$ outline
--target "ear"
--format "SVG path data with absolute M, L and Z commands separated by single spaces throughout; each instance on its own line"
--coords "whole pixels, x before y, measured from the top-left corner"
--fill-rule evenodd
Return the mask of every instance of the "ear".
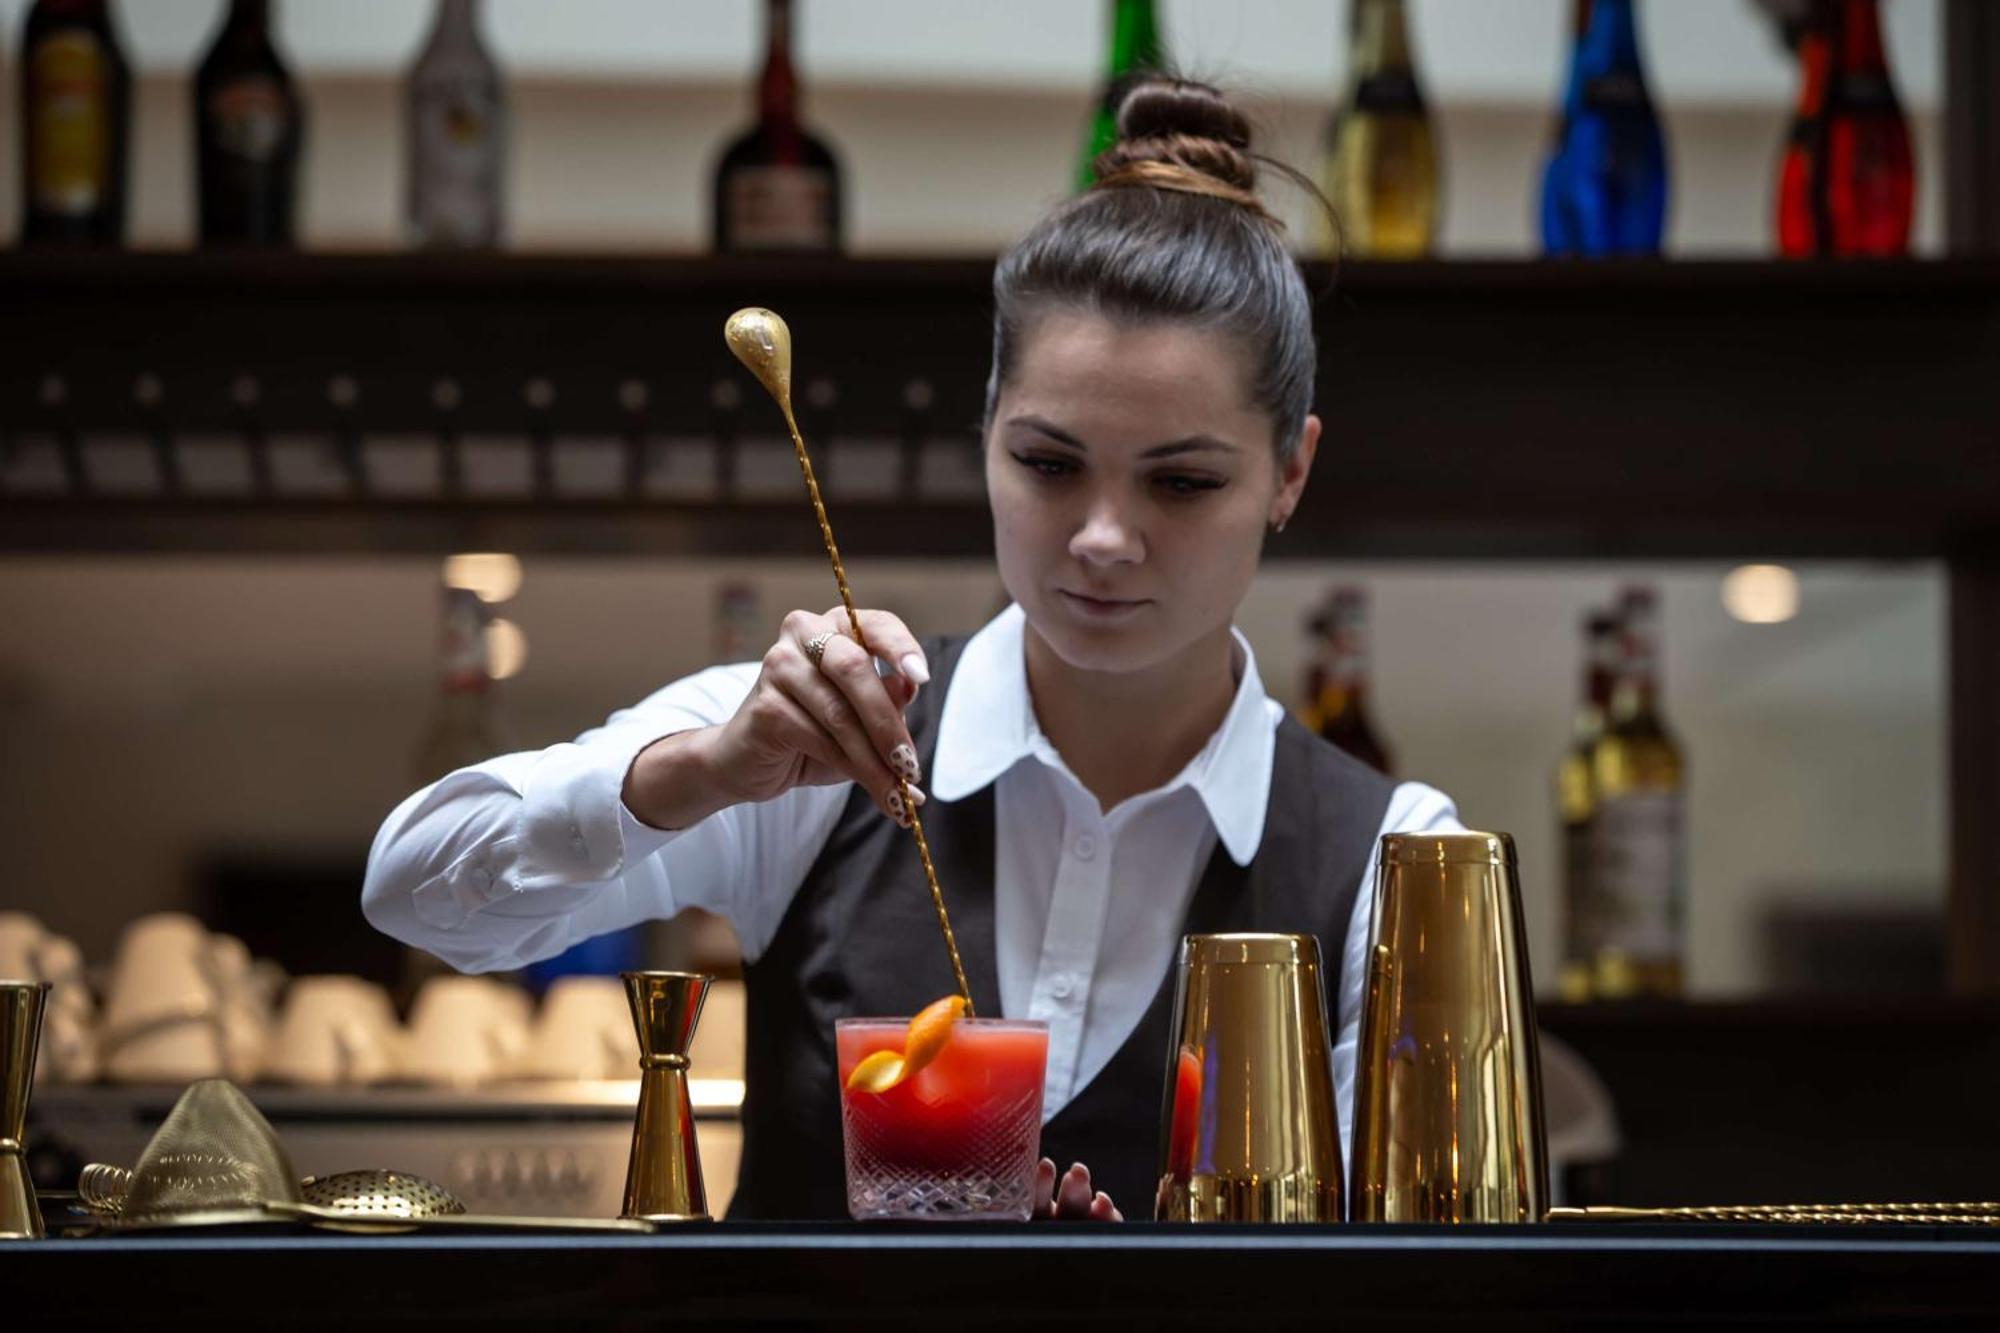
M 1291 517 L 1299 503 L 1316 454 L 1317 445 L 1322 432 L 1322 421 L 1315 415 L 1310 414 L 1305 418 L 1294 453 L 1280 465 L 1278 489 L 1271 502 L 1268 517 L 1270 525 L 1275 528 L 1282 527 Z

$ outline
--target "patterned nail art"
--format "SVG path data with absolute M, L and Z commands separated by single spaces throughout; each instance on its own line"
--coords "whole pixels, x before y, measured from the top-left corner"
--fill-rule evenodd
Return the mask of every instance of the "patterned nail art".
M 921 780 L 921 770 L 919 761 L 913 746 L 907 743 L 896 745 L 889 755 L 891 767 L 908 782 L 915 783 Z
M 900 826 L 907 829 L 910 825 L 909 817 L 904 805 L 902 797 L 899 791 L 891 791 L 888 795 L 886 803 L 892 818 Z

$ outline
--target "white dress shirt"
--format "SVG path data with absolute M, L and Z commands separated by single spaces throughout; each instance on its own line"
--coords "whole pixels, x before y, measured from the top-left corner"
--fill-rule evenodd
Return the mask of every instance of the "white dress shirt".
M 1199 753 L 1170 782 L 1103 811 L 1038 728 L 1027 684 L 1021 610 L 1010 606 L 968 641 L 948 685 L 927 790 L 933 800 L 953 801 L 994 785 L 996 967 L 1004 1016 L 1047 1020 L 1051 1030 L 1043 1119 L 1053 1116 L 1100 1071 L 1135 1029 L 1172 962 L 1188 906 L 1217 841 L 1237 864 L 1249 864 L 1261 842 L 1281 706 L 1265 694 L 1248 641 L 1237 633 L 1238 686 L 1230 711 Z M 638 751 L 662 736 L 727 720 L 749 693 L 759 666 L 747 663 L 709 669 L 674 683 L 571 743 L 501 757 L 453 773 L 406 799 L 385 821 L 371 850 L 362 907 L 376 927 L 470 972 L 507 968 L 555 954 L 589 936 L 699 906 L 729 919 L 749 961 L 765 949 L 848 800 L 850 784 L 796 788 L 771 801 L 728 808 L 682 831 L 661 831 L 636 820 L 620 799 L 624 777 Z M 1344 944 L 1333 1063 L 1343 1142 L 1348 1138 L 1375 863 L 1371 852 Z M 1450 799 L 1421 783 L 1396 787 L 1380 832 L 1459 830 Z

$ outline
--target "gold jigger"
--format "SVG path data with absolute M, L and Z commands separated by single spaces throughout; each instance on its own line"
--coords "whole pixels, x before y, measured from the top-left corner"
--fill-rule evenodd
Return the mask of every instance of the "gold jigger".
M 687 1077 L 688 1051 L 711 978 L 704 975 L 661 971 L 621 972 L 633 1014 L 640 1050 L 641 1084 L 621 1216 L 656 1222 L 709 1220 Z
M 23 1139 L 46 999 L 51 987 L 41 982 L 0 981 L 0 1239 L 40 1239 L 46 1233 L 25 1158 Z
M 1382 838 L 1374 900 L 1374 941 L 1359 1039 L 1352 1182 L 1355 1220 L 1395 1222 L 1537 1222 L 1544 1217 L 1548 1196 L 1548 1171 L 1536 1025 L 1514 847 L 1506 833 L 1391 834 Z
M 1161 1131 L 1161 1169 L 1155 1212 L 1156 1220 L 1204 1222 L 1312 1222 L 1341 1220 L 1342 1168 L 1318 942 L 1310 935 L 1222 934 L 1186 936 L 1182 942 Z

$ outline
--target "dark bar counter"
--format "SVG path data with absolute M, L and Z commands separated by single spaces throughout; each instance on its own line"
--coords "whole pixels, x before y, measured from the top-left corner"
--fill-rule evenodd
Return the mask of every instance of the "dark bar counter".
M 237 1232 L 29 1242 L 0 1246 L 0 1328 L 150 1325 L 350 1327 L 411 1322 L 633 1327 L 710 1325 L 851 1328 L 1314 1326 L 1327 1329 L 1444 1324 L 1479 1330 L 1686 1326 L 2000 1328 L 2000 1229 L 1901 1227 L 1837 1229 L 1568 1223 L 1528 1228 L 1082 1226 L 1055 1225 L 925 1228 L 713 1225 L 650 1236 L 352 1236 Z

